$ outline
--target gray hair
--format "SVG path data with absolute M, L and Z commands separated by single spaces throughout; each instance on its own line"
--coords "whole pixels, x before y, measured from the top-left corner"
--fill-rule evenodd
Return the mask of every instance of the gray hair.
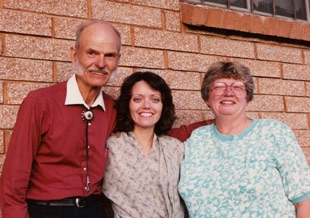
M 214 62 L 210 67 L 206 73 L 203 80 L 201 90 L 201 95 L 204 101 L 207 101 L 209 98 L 209 93 L 211 89 L 211 86 L 214 81 L 218 79 L 225 78 L 230 78 L 238 80 L 243 82 L 246 88 L 247 97 L 246 98 L 249 103 L 252 99 L 253 101 L 254 92 L 255 84 L 254 86 L 253 78 L 251 74 L 251 70 L 247 67 L 237 62 Z

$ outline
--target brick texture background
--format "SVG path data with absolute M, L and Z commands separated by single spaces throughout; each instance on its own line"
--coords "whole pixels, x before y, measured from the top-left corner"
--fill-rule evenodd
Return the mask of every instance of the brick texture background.
M 199 89 L 204 73 L 212 62 L 222 60 L 237 60 L 250 67 L 255 78 L 256 88 L 254 100 L 247 106 L 250 117 L 279 119 L 284 122 L 293 129 L 310 163 L 310 23 L 272 18 L 205 6 L 193 5 L 183 3 L 178 0 L 73 0 L 69 1 L 57 0 L 0 0 L 0 166 L 0 171 L 4 160 L 11 132 L 14 125 L 19 105 L 29 91 L 68 79 L 73 72 L 69 56 L 70 46 L 74 45 L 74 33 L 78 24 L 87 19 L 94 18 L 104 19 L 114 24 L 122 34 L 122 55 L 116 81 L 104 87 L 112 96 L 117 97 L 123 78 L 138 70 L 149 70 L 159 74 L 169 83 L 172 89 L 178 117 L 175 126 L 213 117 L 201 98 Z M 222 31 L 217 33 L 191 27 L 211 27 Z M 225 29 L 240 32 L 237 36 L 225 33 Z M 293 41 L 280 41 L 284 39 L 289 39 Z M 249 32 L 254 34 L 249 37 Z

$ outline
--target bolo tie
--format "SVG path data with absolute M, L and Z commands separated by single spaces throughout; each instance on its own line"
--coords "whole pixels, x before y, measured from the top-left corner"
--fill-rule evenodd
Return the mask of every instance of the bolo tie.
M 91 125 L 91 121 L 93 120 L 94 116 L 93 112 L 89 109 L 85 109 L 82 113 L 82 118 L 84 122 L 85 120 L 86 126 L 86 134 L 85 132 L 86 138 L 86 149 L 85 147 L 86 151 L 86 183 L 85 188 L 87 192 L 90 190 L 90 186 L 89 169 L 89 152 L 88 135 L 88 126 Z

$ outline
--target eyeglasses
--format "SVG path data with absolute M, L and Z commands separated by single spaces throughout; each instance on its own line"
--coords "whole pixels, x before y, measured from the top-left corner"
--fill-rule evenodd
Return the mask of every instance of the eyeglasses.
M 217 82 L 213 83 L 211 90 L 212 91 L 217 95 L 221 95 L 225 93 L 226 92 L 228 87 L 229 87 L 232 92 L 237 95 L 243 94 L 245 90 L 245 86 L 244 83 L 240 82 L 235 82 L 230 85 L 225 84 L 227 83 L 220 82 Z

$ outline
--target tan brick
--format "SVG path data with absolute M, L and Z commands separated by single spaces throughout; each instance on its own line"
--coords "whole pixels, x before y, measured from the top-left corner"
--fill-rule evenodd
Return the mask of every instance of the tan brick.
M 157 70 L 142 68 L 143 69 L 138 68 L 140 69 L 135 70 L 135 72 L 138 71 L 143 71 L 141 72 L 149 71 L 154 73 L 160 76 L 164 79 L 171 89 L 184 90 L 200 90 L 200 75 L 199 73 L 191 72 L 173 71 L 169 70 Z M 124 78 L 122 78 L 120 83 L 116 84 L 120 86 Z
M 68 80 L 75 72 L 74 66 L 70 63 L 61 62 L 57 62 L 56 65 L 56 82 L 60 82 Z M 106 85 L 111 86 L 120 86 L 122 83 L 124 78 L 132 73 L 132 69 L 130 68 L 128 68 L 118 67 L 115 79 L 113 82 L 110 82 Z
M 304 82 L 298 81 L 287 80 L 273 79 L 263 78 L 259 78 L 258 81 L 258 93 L 263 94 L 287 95 L 296 96 L 305 96 L 305 87 Z
M 6 56 L 27 58 L 36 59 L 59 60 L 66 61 L 70 61 L 70 47 L 74 45 L 74 42 L 70 41 L 63 40 L 59 40 L 27 36 L 7 35 L 5 39 L 6 47 Z
M 3 53 L 3 49 L 2 51 L 3 47 L 3 42 L 4 38 L 3 35 L 0 34 L 0 55 L 4 54 Z
M 133 24 L 141 26 L 157 27 L 158 28 L 162 27 L 161 15 L 161 11 L 160 9 L 129 5 L 130 4 L 124 4 L 104 1 L 102 0 L 92 0 L 92 10 L 93 18 L 98 18 L 113 22 L 116 22 L 128 24 Z
M 33 60 L 26 59 L 10 58 L 1 58 L 0 56 L 0 79 L 18 80 L 37 81 L 52 82 L 53 80 L 52 67 L 52 63 L 47 61 Z
M 0 154 L 3 154 L 5 152 L 4 139 L 4 135 L 3 130 L 0 130 Z
M 305 62 L 305 64 L 308 64 L 309 66 L 310 62 L 310 50 L 305 50 L 303 51 Z
M 294 48 L 290 47 L 280 46 L 271 45 L 263 44 L 256 44 L 257 52 L 258 59 L 264 60 L 277 61 L 292 63 L 301 63 L 303 62 L 301 49 Z
M 3 86 L 3 82 L 0 81 L 0 102 L 2 105 L 4 97 Z
M 163 51 L 158 50 L 146 49 L 137 48 L 131 47 L 127 47 L 123 46 L 121 52 L 122 56 L 120 60 L 120 66 L 144 67 L 147 68 L 158 68 L 163 69 L 164 67 L 164 55 Z
M 52 84 L 33 83 L 9 83 L 7 84 L 8 102 L 10 104 L 20 104 L 22 101 L 27 95 L 31 90 L 34 90 L 45 87 L 49 86 Z
M 213 114 L 209 111 L 206 113 L 204 111 L 194 110 L 176 110 L 176 114 L 177 118 L 174 124 L 175 129 L 176 128 L 181 126 L 179 125 L 187 125 L 192 123 L 197 122 L 204 120 L 206 120 L 206 114 L 209 114 L 208 115 L 208 119 L 209 119 L 213 118 Z
M 285 97 L 286 106 L 287 112 L 307 113 L 310 113 L 310 98 L 294 97 Z
M 174 71 L 166 70 L 162 70 L 164 71 L 159 71 L 158 73 L 169 85 L 171 89 L 188 90 L 200 90 L 200 73 L 188 72 Z
M 120 93 L 120 88 L 118 87 L 105 86 L 104 88 L 104 92 L 108 94 L 114 98 L 115 99 L 117 99 Z
M 1 174 L 4 162 L 5 158 L 5 154 L 0 154 L 0 177 L 1 175 Z M 3 218 L 2 215 L 1 211 L 0 214 L 0 218 Z
M 115 77 L 115 79 L 107 84 L 107 86 L 121 86 L 125 78 L 131 74 L 132 74 L 132 69 L 130 68 L 122 67 L 118 67 Z
M 86 20 L 76 19 L 72 19 L 61 17 L 55 17 L 53 18 L 54 22 L 54 30 L 55 36 L 56 38 L 69 39 L 75 39 L 75 32 L 79 25 Z
M 55 63 L 56 69 L 56 82 L 61 82 L 67 80 L 75 73 L 73 64 L 70 62 L 71 63 L 65 62 L 57 62 Z
M 258 80 L 257 82 L 258 78 L 256 77 L 251 77 L 253 78 L 254 88 L 253 93 L 254 91 L 254 95 L 257 94 L 258 94 L 258 89 L 257 91 L 258 84 Z
M 248 112 L 247 110 L 246 115 L 248 117 L 254 119 L 260 119 L 259 113 L 257 112 Z
M 306 85 L 306 96 L 310 97 L 310 82 L 307 82 Z
M 114 27 L 119 31 L 121 35 L 121 39 L 122 45 L 132 45 L 131 33 L 130 26 L 126 25 L 113 24 Z
M 4 142 L 5 150 L 6 152 L 9 146 L 9 144 L 13 130 L 11 129 L 7 129 L 9 130 L 5 130 L 4 133 Z
M 5 158 L 5 154 L 0 154 L 0 172 L 2 172 L 2 170 Z M 0 218 L 2 217 L 3 218 L 1 215 L 1 211 L 0 213 Z M 1 177 L 1 173 L 0 175 Z
M 174 31 L 179 32 L 181 31 L 180 16 L 181 15 L 177 12 L 166 11 L 164 12 L 165 16 L 165 26 L 166 30 Z
M 7 8 L 28 11 L 35 11 L 35 12 L 51 14 L 69 16 L 75 17 L 86 18 L 88 9 L 87 2 L 86 0 L 72 0 L 68 1 L 58 0 L 48 1 L 34 0 L 30 1 L 20 0 L 7 0 L 2 4 L 4 4 L 4 8 Z
M 193 71 L 202 72 L 206 72 L 210 65 L 212 63 L 221 59 L 219 59 L 213 56 L 209 56 L 205 55 L 190 53 L 172 52 L 168 52 L 168 67 L 171 69 L 178 70 Z
M 51 32 L 52 26 L 51 18 L 49 17 L 38 14 L 12 11 L 7 11 L 1 10 L 0 13 L 0 31 L 6 32 L 10 32 L 28 34 L 36 35 L 51 36 Z
M 234 59 L 234 60 L 239 62 L 250 68 L 252 76 L 267 77 L 274 77 L 279 78 L 281 77 L 280 64 L 275 62 L 261 61 L 252 60 L 244 59 Z
M 300 146 L 305 147 L 310 147 L 310 130 L 294 130 L 294 133 L 297 139 L 298 139 L 298 144 L 299 142 Z
M 242 57 L 247 58 L 254 58 L 254 44 L 249 42 L 227 39 L 215 37 L 201 37 L 201 52 L 207 54 L 212 54 L 224 56 Z
M 0 125 L 0 129 L 12 129 L 16 121 L 16 118 L 19 106 L 5 105 L 0 105 L 0 121 L 1 119 Z
M 131 2 L 134 4 L 140 5 L 144 5 L 147 6 L 160 8 L 167 9 L 175 10 L 179 10 L 179 0 L 168 0 L 170 1 L 164 0 L 155 0 L 157 1 L 151 0 L 132 0 Z
M 310 65 L 302 65 L 288 64 L 284 64 L 283 67 L 283 78 L 290 79 L 302 80 L 306 80 L 310 81 Z
M 308 163 L 309 166 L 310 164 L 310 148 L 308 147 L 301 147 L 306 159 Z
M 283 97 L 279 96 L 263 95 L 255 95 L 253 100 L 249 103 L 247 108 L 249 112 L 250 111 L 259 111 L 264 112 L 262 111 L 271 112 L 283 112 L 284 110 L 284 102 Z
M 158 30 L 154 30 L 138 28 L 135 28 L 134 32 L 135 36 L 135 46 L 154 48 L 158 48 L 162 49 L 182 51 L 198 52 L 198 40 L 197 36 L 191 35 L 187 35 L 179 33 L 171 32 L 165 32 Z
M 200 91 L 184 91 L 173 90 L 173 94 L 174 102 L 176 109 L 197 110 L 205 110 L 208 108 L 206 104 L 202 99 L 200 93 Z
M 261 116 L 262 118 L 266 118 L 278 120 L 283 122 L 288 125 L 291 129 L 308 129 L 308 126 L 307 115 L 305 114 L 279 113 L 262 113 Z
M 203 111 L 203 116 L 204 114 L 203 120 L 215 119 L 215 117 L 211 110 L 207 107 L 207 111 Z
M 71 19 L 54 17 L 54 27 L 55 37 L 57 38 L 70 39 L 75 40 L 75 33 L 80 24 L 86 20 L 76 19 Z M 115 24 L 111 23 L 121 34 L 122 42 L 122 44 L 127 45 L 131 45 L 131 38 L 130 27 L 126 25 Z

